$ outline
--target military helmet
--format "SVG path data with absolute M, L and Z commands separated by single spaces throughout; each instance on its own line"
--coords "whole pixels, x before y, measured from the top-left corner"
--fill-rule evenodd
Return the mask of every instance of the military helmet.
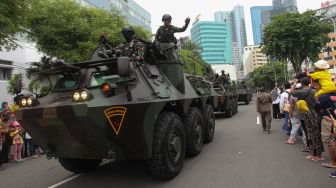
M 121 33 L 125 36 L 133 36 L 135 34 L 133 28 L 130 26 L 124 26 L 121 31 Z
M 162 21 L 171 21 L 172 19 L 172 17 L 168 14 L 164 14 L 162 18 Z

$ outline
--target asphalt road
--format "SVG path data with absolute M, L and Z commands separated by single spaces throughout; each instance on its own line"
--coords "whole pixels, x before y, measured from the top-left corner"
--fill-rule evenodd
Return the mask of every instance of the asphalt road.
M 229 119 L 219 118 L 216 121 L 216 127 L 215 138 L 212 143 L 205 145 L 202 152 L 199 156 L 187 159 L 184 164 L 182 172 L 174 179 L 170 181 L 164 181 L 153 178 L 146 172 L 146 164 L 142 162 L 128 162 L 126 161 L 106 164 L 94 171 L 86 174 L 75 175 L 63 169 L 56 160 L 47 160 L 44 156 L 37 158 L 32 158 L 21 163 L 5 165 L 5 170 L 0 171 L 0 187 L 12 188 L 26 188 L 53 187 L 68 188 L 79 187 L 84 188 L 88 187 L 145 188 L 155 187 L 170 188 L 218 188 L 287 188 L 291 187 L 314 188 L 329 188 L 336 187 L 336 178 L 331 178 L 327 176 L 331 170 L 321 166 L 321 162 L 313 162 L 305 159 L 306 153 L 300 152 L 303 146 L 300 142 L 295 145 L 289 145 L 283 144 L 287 137 L 281 130 L 282 125 L 282 121 L 277 120 L 273 120 L 272 125 L 272 131 L 269 135 L 262 133 L 261 128 L 256 125 L 255 101 L 252 101 L 250 105 L 240 105 L 238 114 Z M 327 162 L 328 160 L 326 153 L 324 153 Z

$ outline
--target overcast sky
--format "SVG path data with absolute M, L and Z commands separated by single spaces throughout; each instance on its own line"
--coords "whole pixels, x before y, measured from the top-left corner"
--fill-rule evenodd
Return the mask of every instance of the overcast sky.
M 172 24 L 178 27 L 182 27 L 184 24 L 184 20 L 188 15 L 191 19 L 191 23 L 194 22 L 195 18 L 198 14 L 201 14 L 200 21 L 214 21 L 214 12 L 219 11 L 231 11 L 235 5 L 240 4 L 244 6 L 246 25 L 248 43 L 249 45 L 253 44 L 253 39 L 251 19 L 250 7 L 255 6 L 272 6 L 272 0 L 243 0 L 239 1 L 225 0 L 133 0 L 145 9 L 150 12 L 152 24 L 151 25 L 154 34 L 160 25 L 162 25 L 161 19 L 163 14 L 171 14 L 173 19 Z M 303 12 L 308 9 L 312 9 L 313 10 L 321 8 L 321 2 L 325 2 L 327 0 L 297 0 L 299 12 Z M 188 30 L 181 34 L 174 35 L 178 37 L 185 36 L 190 36 L 190 32 L 191 24 L 188 29 Z

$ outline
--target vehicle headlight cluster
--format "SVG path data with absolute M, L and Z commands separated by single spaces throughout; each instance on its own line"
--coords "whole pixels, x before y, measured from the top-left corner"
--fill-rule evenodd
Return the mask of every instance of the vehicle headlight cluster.
M 92 97 L 92 95 L 88 92 L 90 91 L 82 90 L 80 91 L 75 91 L 72 96 L 73 100 L 76 101 L 87 101 L 91 99 Z
M 22 106 L 32 106 L 36 104 L 38 104 L 38 102 L 36 98 L 30 97 L 24 97 L 26 98 L 22 98 L 20 102 Z

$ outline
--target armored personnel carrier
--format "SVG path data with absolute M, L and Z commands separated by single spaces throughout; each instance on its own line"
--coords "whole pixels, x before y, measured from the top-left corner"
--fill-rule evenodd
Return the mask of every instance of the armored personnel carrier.
M 220 76 L 217 74 L 210 79 L 214 84 L 214 89 L 216 90 L 218 98 L 218 106 L 219 107 L 215 108 L 215 112 L 221 113 L 225 115 L 227 117 L 231 117 L 238 112 L 238 108 L 237 99 L 238 95 L 237 94 L 237 89 L 235 84 L 231 81 L 229 76 L 225 74 L 223 74 Z
M 131 42 L 123 44 L 120 48 L 112 49 L 102 45 L 95 50 L 90 61 L 70 64 L 59 61 L 53 61 L 51 69 L 38 73 L 50 77 L 53 86 L 47 95 L 41 98 L 37 98 L 31 95 L 22 95 L 19 100 L 21 108 L 15 112 L 17 119 L 45 152 L 49 158 L 56 157 L 64 168 L 75 173 L 85 172 L 96 168 L 104 159 L 119 160 L 147 160 L 149 171 L 156 177 L 164 179 L 173 179 L 181 170 L 185 156 L 195 156 L 201 152 L 204 143 L 211 142 L 214 137 L 215 125 L 214 108 L 217 108 L 217 94 L 209 81 L 201 77 L 190 75 L 183 72 L 183 65 L 173 47 L 168 44 L 154 44 L 133 35 Z
M 249 103 L 252 99 L 252 91 L 246 86 L 245 81 L 241 81 L 238 85 L 238 102 L 244 102 L 247 106 Z

